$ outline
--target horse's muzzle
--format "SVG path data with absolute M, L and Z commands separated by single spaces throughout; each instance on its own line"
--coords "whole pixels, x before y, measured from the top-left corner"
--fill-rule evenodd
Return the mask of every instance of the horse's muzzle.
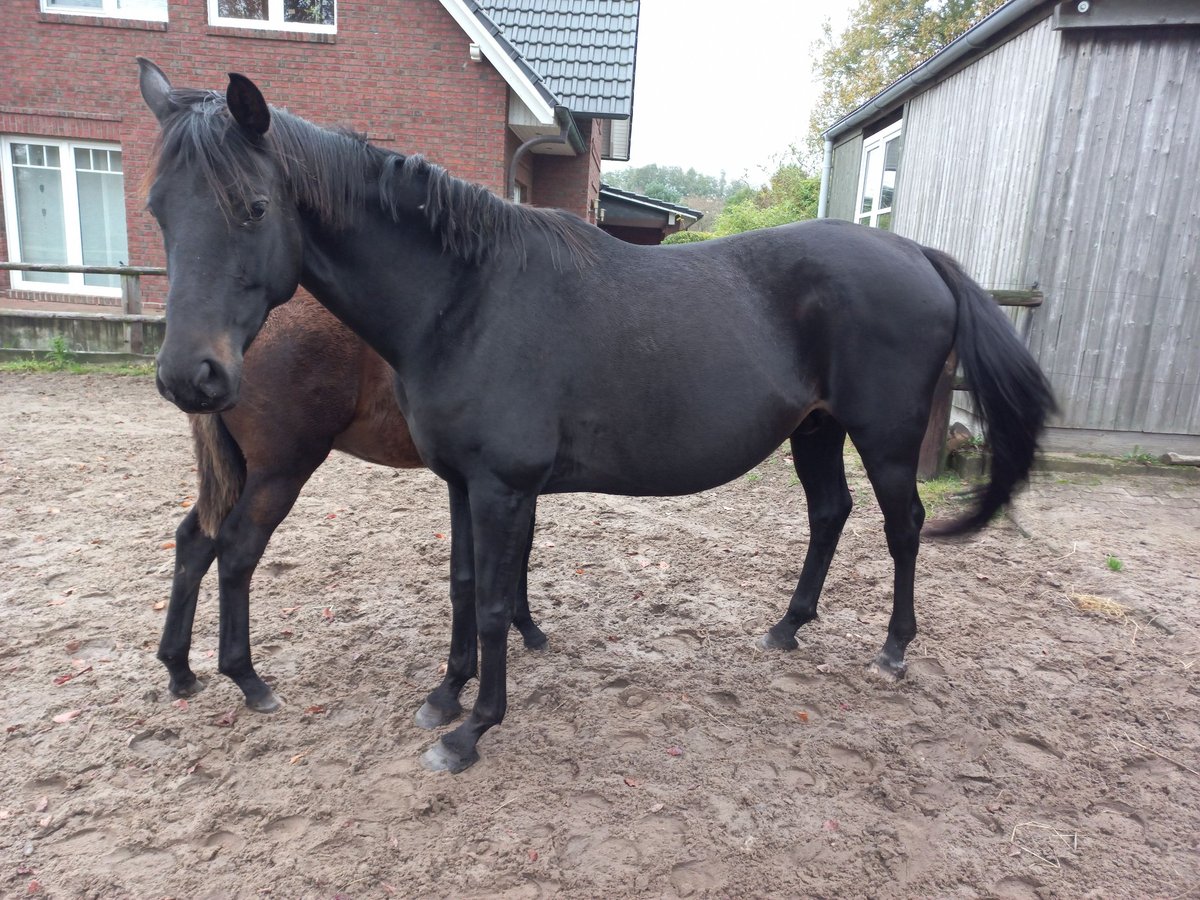
M 225 367 L 211 359 L 203 359 L 196 365 L 184 366 L 181 372 L 171 367 L 164 366 L 160 357 L 156 373 L 156 386 L 161 396 L 187 413 L 212 413 L 224 411 L 237 403 L 238 383 Z

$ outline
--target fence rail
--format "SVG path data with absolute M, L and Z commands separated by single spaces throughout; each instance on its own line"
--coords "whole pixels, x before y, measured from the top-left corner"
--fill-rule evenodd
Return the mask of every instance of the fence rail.
M 121 314 L 116 316 L 110 313 L 60 313 L 36 311 L 28 311 L 32 318 L 86 319 L 96 321 L 119 321 L 126 324 L 126 339 L 131 353 L 141 355 L 143 351 L 143 323 L 156 321 L 158 317 L 144 315 L 143 310 L 140 278 L 144 276 L 167 276 L 167 269 L 162 267 L 128 266 L 106 266 L 30 263 L 6 261 L 0 263 L 0 270 L 95 275 L 116 275 L 120 277 L 121 299 Z

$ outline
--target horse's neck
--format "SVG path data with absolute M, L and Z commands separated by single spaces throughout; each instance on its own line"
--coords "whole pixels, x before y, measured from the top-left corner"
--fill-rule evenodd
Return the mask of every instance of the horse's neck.
M 396 369 L 405 358 L 412 358 L 434 327 L 438 313 L 444 308 L 455 282 L 454 260 L 439 247 L 427 230 L 395 222 L 381 213 L 372 213 L 368 222 L 348 230 L 334 232 L 306 220 L 304 262 L 301 284 L 335 315 L 357 333 Z

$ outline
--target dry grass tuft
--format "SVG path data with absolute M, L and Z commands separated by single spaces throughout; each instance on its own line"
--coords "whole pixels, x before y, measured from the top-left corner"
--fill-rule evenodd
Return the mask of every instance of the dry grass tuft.
M 1071 593 L 1069 597 L 1071 601 L 1079 611 L 1097 613 L 1115 618 L 1124 618 L 1128 616 L 1129 609 L 1111 598 L 1085 593 Z

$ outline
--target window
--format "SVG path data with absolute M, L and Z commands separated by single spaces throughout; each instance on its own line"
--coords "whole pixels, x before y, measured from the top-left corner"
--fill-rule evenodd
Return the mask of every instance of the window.
M 902 121 L 897 122 L 864 139 L 860 186 L 854 221 L 862 224 L 887 230 L 891 229 L 893 200 L 896 186 L 901 144 L 900 135 Z
M 13 261 L 81 265 L 124 265 L 128 260 L 121 150 L 113 145 L 7 137 L 0 140 L 8 242 Z M 119 295 L 119 276 L 13 271 L 13 287 L 98 295 Z
M 107 17 L 135 19 L 147 21 L 167 21 L 167 0 L 41 0 L 43 11 L 90 15 Z
M 336 30 L 336 0 L 208 0 L 211 24 L 229 26 L 331 33 Z

